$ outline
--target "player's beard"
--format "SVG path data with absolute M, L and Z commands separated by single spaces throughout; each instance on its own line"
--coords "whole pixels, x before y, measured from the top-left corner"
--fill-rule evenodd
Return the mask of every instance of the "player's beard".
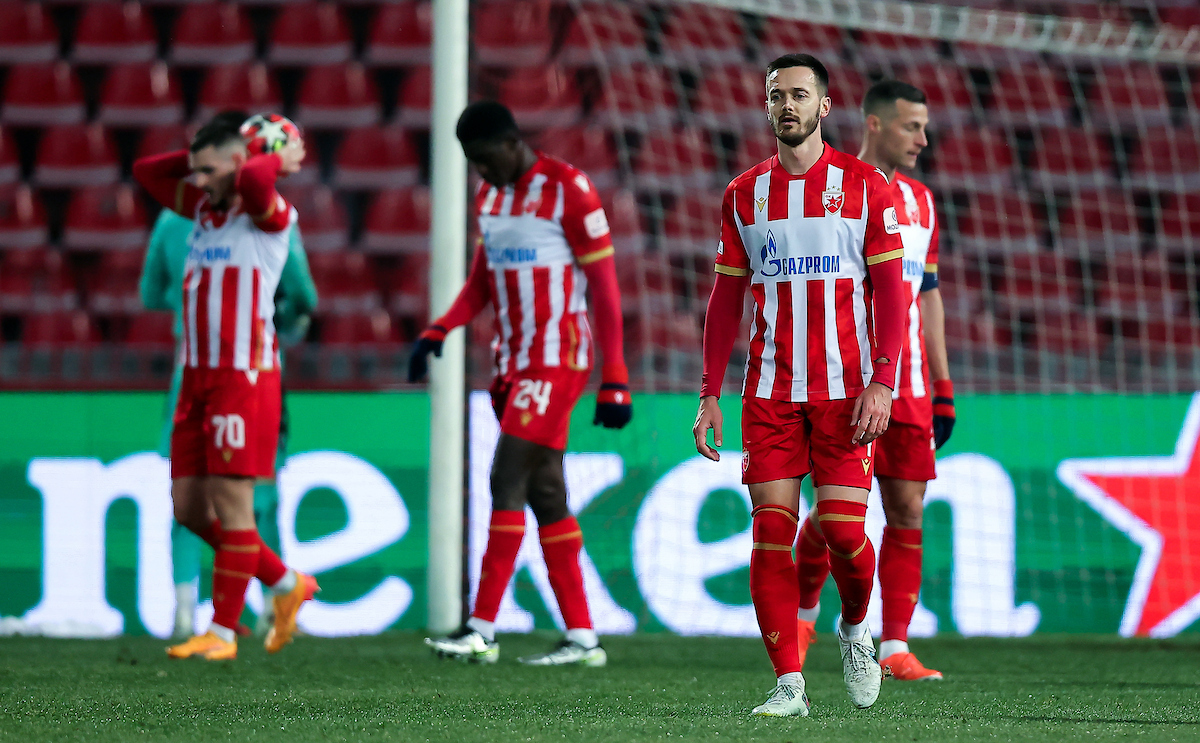
M 773 122 L 773 127 L 774 133 L 777 139 L 789 147 L 796 147 L 804 143 L 815 131 L 819 124 L 820 117 L 819 112 L 813 114 L 812 118 L 807 121 L 800 120 L 800 132 L 795 134 L 785 135 L 781 134 L 779 130 L 778 122 Z

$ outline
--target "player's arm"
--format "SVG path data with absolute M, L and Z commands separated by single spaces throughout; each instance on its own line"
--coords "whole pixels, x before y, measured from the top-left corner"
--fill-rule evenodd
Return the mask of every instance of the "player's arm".
M 279 232 L 287 228 L 290 222 L 289 207 L 286 201 L 277 191 L 276 184 L 279 175 L 284 165 L 280 155 L 275 152 L 251 156 L 238 171 L 235 183 L 235 189 L 241 198 L 243 210 L 251 217 L 257 227 L 265 232 Z
M 151 233 L 139 283 L 139 293 L 142 304 L 147 310 L 171 310 L 170 292 L 178 287 L 171 287 L 167 268 L 166 252 L 164 242 L 169 230 L 167 223 L 170 218 L 169 213 L 165 209 L 159 216 Z
M 953 385 L 950 377 L 945 336 L 945 319 L 944 306 L 940 292 L 937 263 L 938 249 L 938 230 L 936 213 L 933 217 L 934 225 L 920 297 L 922 320 L 928 362 L 933 389 L 934 439 L 936 448 L 941 448 L 951 436 L 956 417 L 954 402 Z
M 205 193 L 185 180 L 191 174 L 187 149 L 173 152 L 141 158 L 135 161 L 132 168 L 133 177 L 160 205 L 186 217 L 193 217 L 196 205 Z
M 428 370 L 428 355 L 441 356 L 443 343 L 448 333 L 458 327 L 468 323 L 489 303 L 491 295 L 486 252 L 481 238 L 477 246 L 466 282 L 447 312 L 421 333 L 414 345 L 409 361 L 408 382 L 415 383 L 424 379 Z
M 699 408 L 693 431 L 697 451 L 711 460 L 719 461 L 720 456 L 716 449 L 723 446 L 722 415 L 718 403 L 724 379 L 740 325 L 744 306 L 744 296 L 750 281 L 750 264 L 741 236 L 734 206 L 735 192 L 732 184 L 726 190 L 722 207 L 721 241 L 719 245 L 715 268 L 715 280 L 706 311 L 703 335 L 702 356 L 703 361 Z M 707 431 L 713 429 L 713 448 L 707 442 Z
M 299 226 L 294 224 L 289 237 L 289 253 L 280 278 L 275 320 L 277 332 L 284 346 L 294 345 L 307 335 L 310 315 L 316 310 L 318 300 L 317 291 L 308 263 Z

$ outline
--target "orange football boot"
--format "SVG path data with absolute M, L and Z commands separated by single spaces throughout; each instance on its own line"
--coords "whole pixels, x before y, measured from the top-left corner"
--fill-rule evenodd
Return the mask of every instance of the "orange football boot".
M 227 642 L 218 636 L 210 630 L 207 634 L 194 636 L 183 643 L 167 648 L 166 652 L 170 658 L 181 659 L 200 656 L 209 661 L 223 660 L 234 660 L 237 656 L 237 641 Z
M 879 662 L 886 675 L 902 681 L 918 681 L 943 680 L 942 672 L 924 667 L 911 651 L 904 653 L 895 653 Z
M 798 619 L 798 633 L 799 663 L 802 669 L 805 662 L 809 646 L 816 642 L 816 638 L 815 621 L 809 621 Z
M 274 624 L 268 632 L 264 644 L 266 651 L 270 654 L 277 653 L 286 645 L 292 642 L 296 626 L 296 617 L 303 603 L 311 599 L 320 588 L 314 577 L 296 571 L 296 584 L 292 590 L 286 594 L 273 596 L 273 603 L 275 614 Z

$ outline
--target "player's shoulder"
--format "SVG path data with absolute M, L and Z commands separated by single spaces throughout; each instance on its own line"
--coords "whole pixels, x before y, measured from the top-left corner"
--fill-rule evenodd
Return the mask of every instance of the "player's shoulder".
M 769 171 L 773 166 L 777 158 L 776 154 L 762 161 L 741 173 L 732 179 L 727 186 L 726 191 L 728 193 L 744 188 L 751 188 L 754 181 L 761 175 Z
M 539 152 L 539 168 L 548 180 L 575 187 L 580 192 L 587 193 L 595 190 L 595 186 L 585 172 L 579 168 L 561 159 Z
M 882 170 L 863 161 L 857 157 L 831 147 L 831 153 L 829 159 L 829 164 L 840 168 L 846 173 L 862 179 L 872 185 L 889 185 L 888 179 Z
M 904 183 L 912 190 L 913 194 L 919 198 L 927 197 L 932 200 L 932 190 L 922 182 L 912 177 L 897 171 L 895 179 L 898 183 Z

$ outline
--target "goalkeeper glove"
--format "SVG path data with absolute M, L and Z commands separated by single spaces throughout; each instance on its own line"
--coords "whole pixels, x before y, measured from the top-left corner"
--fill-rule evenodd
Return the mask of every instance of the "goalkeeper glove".
M 439 358 L 442 353 L 443 343 L 448 331 L 442 325 L 432 325 L 420 334 L 414 345 L 410 355 L 408 371 L 408 382 L 415 383 L 424 380 L 428 372 L 428 355 L 431 353 Z
M 601 425 L 606 428 L 622 428 L 632 420 L 632 400 L 627 381 L 628 375 L 624 367 L 611 368 L 606 366 L 602 373 L 602 382 L 597 398 L 593 425 Z
M 955 421 L 955 412 L 953 394 L 953 385 L 951 379 L 933 381 L 934 394 L 933 403 L 933 428 L 935 448 L 940 449 L 948 440 L 951 436 Z

